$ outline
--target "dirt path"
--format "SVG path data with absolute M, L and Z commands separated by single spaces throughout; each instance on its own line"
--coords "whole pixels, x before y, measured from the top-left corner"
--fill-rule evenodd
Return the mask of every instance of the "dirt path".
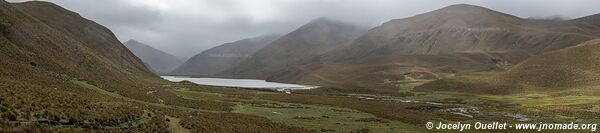
M 190 130 L 183 127 L 179 124 L 181 120 L 181 119 L 173 117 L 168 116 L 164 116 L 168 119 L 169 119 L 168 126 L 169 124 L 169 130 L 174 133 L 188 133 L 192 132 Z
M 72 82 L 85 88 L 91 89 L 103 94 L 120 99 L 127 101 L 134 102 L 147 105 L 165 108 L 180 110 L 196 112 L 208 112 L 219 113 L 220 111 L 207 110 L 203 109 L 198 109 L 185 107 L 168 105 L 156 103 L 153 103 L 140 100 L 134 99 L 120 95 L 115 93 L 109 92 L 107 91 L 90 84 L 84 81 L 72 80 Z
M 72 82 L 85 88 L 91 89 L 103 94 L 116 98 L 121 99 L 127 101 L 134 102 L 147 105 L 165 108 L 180 110 L 196 112 L 211 112 L 216 113 L 220 111 L 205 110 L 203 109 L 197 109 L 185 107 L 175 106 L 156 103 L 153 103 L 140 100 L 134 99 L 110 92 L 107 91 L 90 84 L 84 81 L 72 80 Z M 169 119 L 168 126 L 169 124 L 169 129 L 171 132 L 178 133 L 190 133 L 190 130 L 183 127 L 178 123 L 182 120 L 181 119 L 173 117 L 168 116 L 164 116 Z

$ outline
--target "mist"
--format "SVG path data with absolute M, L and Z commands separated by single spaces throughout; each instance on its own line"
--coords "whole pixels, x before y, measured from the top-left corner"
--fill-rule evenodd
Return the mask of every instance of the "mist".
M 224 43 L 267 34 L 284 34 L 315 18 L 324 17 L 343 21 L 367 27 L 374 27 L 392 19 L 405 18 L 437 9 L 454 4 L 459 4 L 463 3 L 481 6 L 520 17 L 525 18 L 545 18 L 549 17 L 574 18 L 600 13 L 600 8 L 594 7 L 600 5 L 600 1 L 594 0 L 531 0 L 525 1 L 515 0 L 493 1 L 467 0 L 444 1 L 432 0 L 379 0 L 375 1 L 359 0 L 222 0 L 172 0 L 166 1 L 160 0 L 47 0 L 78 13 L 84 17 L 97 22 L 109 28 L 117 35 L 118 39 L 124 42 L 130 39 L 134 39 L 177 56 L 190 57 L 207 49 Z M 21 2 L 24 0 L 9 0 L 9 2 Z

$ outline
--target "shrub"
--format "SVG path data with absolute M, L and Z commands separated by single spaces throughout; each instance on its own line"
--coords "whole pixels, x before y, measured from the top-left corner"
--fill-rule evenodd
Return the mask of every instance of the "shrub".
M 3 19 L 5 18 L 0 18 L 0 34 L 5 35 L 9 34 L 9 29 L 7 29 L 11 26 L 10 25 L 7 20 Z
M 8 108 L 1 105 L 0 106 L 0 119 L 15 121 L 17 119 L 17 115 L 13 111 Z

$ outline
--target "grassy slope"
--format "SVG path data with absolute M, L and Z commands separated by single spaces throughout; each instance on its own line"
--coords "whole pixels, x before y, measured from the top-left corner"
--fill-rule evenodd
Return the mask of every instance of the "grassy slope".
M 10 4 L 27 14 L 56 30 L 60 31 L 64 35 L 80 42 L 83 42 L 81 44 L 98 52 L 98 54 L 115 63 L 128 69 L 139 69 L 146 72 L 146 69 L 139 59 L 136 57 L 117 40 L 115 35 L 107 28 L 90 20 L 83 18 L 78 14 L 65 9 L 52 3 L 32 1 L 33 2 L 16 3 Z
M 555 121 L 560 122 L 576 120 L 582 122 L 598 122 L 597 118 L 600 99 L 598 73 L 600 73 L 600 68 L 595 64 L 599 63 L 597 50 L 600 49 L 600 40 L 592 40 L 573 47 L 547 53 L 528 59 L 506 71 L 500 72 L 491 72 L 461 75 L 451 78 L 447 78 L 427 83 L 416 88 L 417 93 L 431 93 L 438 94 L 441 92 L 448 92 L 451 94 L 441 94 L 444 96 L 456 96 L 455 92 L 459 94 L 473 95 L 469 98 L 458 98 L 461 99 L 472 99 L 467 101 L 472 101 L 485 100 L 494 101 L 506 104 L 503 106 L 499 106 L 498 111 L 503 111 L 512 110 L 528 115 L 536 115 L 538 119 L 545 121 Z
M 544 91 L 583 95 L 596 95 L 600 94 L 597 89 L 600 82 L 599 75 L 600 71 L 600 67 L 597 66 L 600 56 L 596 50 L 600 49 L 600 40 L 593 40 L 575 46 L 557 51 L 551 52 L 538 56 L 533 57 L 519 64 L 504 72 L 483 74 L 479 75 L 469 75 L 435 81 L 418 87 L 421 90 L 458 91 L 464 92 L 485 93 L 491 94 L 498 93 L 508 94 L 509 93 L 519 93 L 527 91 Z
M 600 81 L 600 66 L 596 65 L 600 63 L 600 53 L 596 51 L 600 50 L 600 40 L 593 40 L 578 45 L 576 46 L 549 53 L 529 59 L 502 74 L 502 77 L 510 82 L 513 82 L 523 86 L 539 87 L 541 89 L 567 89 L 598 85 Z

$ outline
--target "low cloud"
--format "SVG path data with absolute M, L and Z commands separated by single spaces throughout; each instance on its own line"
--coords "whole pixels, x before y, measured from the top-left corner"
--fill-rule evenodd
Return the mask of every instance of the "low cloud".
M 118 37 L 122 41 L 134 39 L 178 56 L 190 57 L 204 50 L 224 43 L 250 37 L 273 33 L 284 34 L 315 18 L 326 17 L 360 25 L 373 27 L 381 24 L 391 19 L 403 18 L 430 11 L 450 5 L 462 3 L 477 5 L 525 18 L 529 17 L 542 18 L 553 16 L 561 16 L 569 18 L 575 18 L 600 13 L 600 8 L 596 7 L 600 2 L 596 0 L 529 0 L 525 1 L 519 0 L 486 1 L 478 0 L 458 0 L 450 1 L 428 0 L 281 0 L 47 0 L 79 13 L 87 18 L 95 21 L 110 28 Z M 24 0 L 8 0 L 12 2 L 19 2 Z

